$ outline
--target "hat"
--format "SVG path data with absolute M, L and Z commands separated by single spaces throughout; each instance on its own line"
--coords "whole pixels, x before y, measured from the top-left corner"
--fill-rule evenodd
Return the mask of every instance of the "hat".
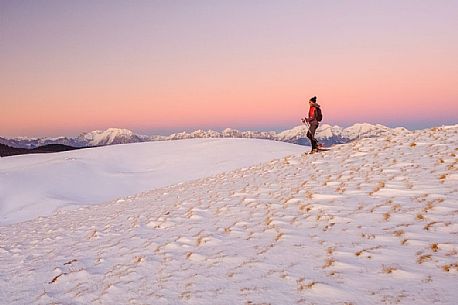
M 314 97 L 310 98 L 309 102 L 310 101 L 311 101 L 315 103 L 317 98 L 315 95 Z

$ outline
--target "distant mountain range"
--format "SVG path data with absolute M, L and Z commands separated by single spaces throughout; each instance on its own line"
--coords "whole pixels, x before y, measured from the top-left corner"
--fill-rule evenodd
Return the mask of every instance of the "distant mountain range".
M 150 141 L 151 137 L 136 135 L 131 131 L 126 129 L 110 128 L 104 131 L 94 131 L 80 134 L 78 137 L 36 138 L 21 137 L 8 139 L 0 137 L 0 143 L 15 148 L 22 148 L 31 149 L 52 144 L 59 144 L 68 146 L 81 148 L 84 147 L 91 147 L 115 144 L 120 144 L 141 142 Z
M 0 137 L 0 144 L 6 145 L 13 148 L 32 149 L 39 147 L 58 144 L 77 148 L 130 143 L 153 141 L 161 141 L 200 138 L 253 138 L 274 140 L 303 145 L 310 145 L 306 135 L 308 129 L 303 125 L 280 132 L 242 131 L 228 128 L 220 132 L 212 130 L 198 130 L 191 132 L 187 132 L 175 133 L 168 136 L 162 136 L 156 135 L 152 136 L 138 135 L 127 129 L 110 128 L 104 131 L 95 131 L 83 133 L 77 137 L 39 138 L 28 138 L 22 137 L 9 139 Z M 377 124 L 376 125 L 364 123 L 345 128 L 324 124 L 319 127 L 316 134 L 317 139 L 326 146 L 337 144 L 346 143 L 359 138 L 374 137 L 391 133 L 408 132 L 406 128 L 391 128 Z
M 11 147 L 7 145 L 3 144 L 0 144 L 0 157 L 4 157 L 9 156 L 26 154 L 47 153 L 57 152 L 64 151 L 80 149 L 81 148 L 60 144 L 49 144 L 29 149 L 25 148 L 21 148 Z

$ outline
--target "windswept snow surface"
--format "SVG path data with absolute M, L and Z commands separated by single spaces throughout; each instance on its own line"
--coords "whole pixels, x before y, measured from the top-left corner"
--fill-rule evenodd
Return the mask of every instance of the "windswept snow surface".
M 57 214 L 0 228 L 0 297 L 4 304 L 312 304 L 399 304 L 426 305 L 435 304 L 456 305 L 458 298 L 458 130 L 458 126 L 364 139 L 335 147 L 331 151 L 312 155 L 296 155 L 154 190 L 108 203 L 71 210 L 60 210 Z
M 245 139 L 194 139 L 168 142 L 153 142 L 108 146 L 61 153 L 17 156 L 0 159 L 0 224 L 8 224 L 32 219 L 35 217 L 49 215 L 60 207 L 71 207 L 75 205 L 96 204 L 160 187 L 217 174 L 222 172 L 256 164 L 292 154 L 296 154 L 309 149 L 296 145 L 265 140 Z

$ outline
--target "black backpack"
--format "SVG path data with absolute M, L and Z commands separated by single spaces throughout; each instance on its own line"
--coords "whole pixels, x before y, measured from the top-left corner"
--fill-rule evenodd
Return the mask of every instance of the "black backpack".
M 316 111 L 316 120 L 319 122 L 323 121 L 322 120 L 322 115 L 321 108 L 319 107 L 315 107 Z

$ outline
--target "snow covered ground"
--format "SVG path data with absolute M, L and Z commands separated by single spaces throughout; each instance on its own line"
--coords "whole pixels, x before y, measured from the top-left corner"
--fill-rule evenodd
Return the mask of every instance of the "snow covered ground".
M 309 149 L 295 145 L 264 140 L 230 139 L 196 139 L 177 141 L 140 143 L 102 147 L 60 153 L 17 156 L 0 159 L 0 224 L 8 224 L 32 219 L 38 216 L 51 215 L 57 208 L 68 207 L 72 208 L 76 205 L 97 204 L 156 188 L 220 173 L 226 171 L 267 161 Z
M 458 125 L 360 140 L 335 147 L 331 151 L 312 155 L 295 154 L 263 163 L 156 189 L 103 204 L 79 208 L 75 210 L 63 209 L 54 215 L 0 227 L 0 299 L 2 304 L 317 304 L 359 305 L 364 304 L 457 304 L 458 297 Z

